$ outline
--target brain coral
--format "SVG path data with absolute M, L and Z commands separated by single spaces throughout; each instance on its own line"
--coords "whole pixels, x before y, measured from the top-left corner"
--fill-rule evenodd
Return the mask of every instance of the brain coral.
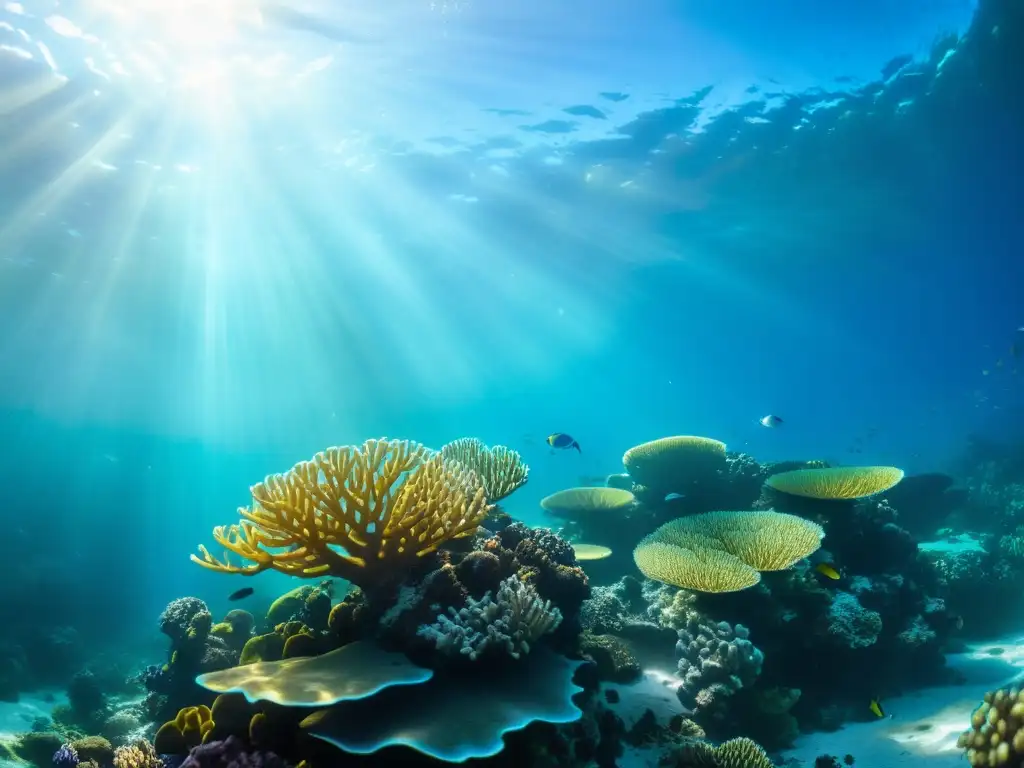
M 766 481 L 767 485 L 777 491 L 794 495 L 823 500 L 853 500 L 863 498 L 887 491 L 902 480 L 904 472 L 898 468 L 881 466 L 867 466 L 863 467 L 833 467 L 795 470 L 772 475 Z

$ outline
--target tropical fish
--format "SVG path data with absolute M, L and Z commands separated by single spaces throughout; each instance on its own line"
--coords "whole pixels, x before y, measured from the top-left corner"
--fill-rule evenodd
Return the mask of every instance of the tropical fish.
M 870 710 L 874 716 L 878 718 L 882 718 L 887 717 L 878 699 L 871 699 L 869 706 Z
M 553 433 L 546 438 L 546 442 L 553 448 L 562 449 L 567 449 L 574 448 L 581 453 L 581 449 L 577 441 L 572 437 L 565 433 Z
M 671 492 L 666 495 L 664 499 L 665 502 L 669 502 L 674 501 L 678 499 L 683 499 L 684 497 L 683 495 L 675 492 Z
M 842 577 L 833 564 L 822 562 L 815 565 L 815 570 L 820 574 L 832 580 L 838 580 Z
M 783 418 L 770 414 L 760 418 L 759 423 L 763 426 L 769 428 L 775 428 L 783 423 Z
M 236 601 L 244 599 L 254 594 L 254 588 L 250 587 L 244 587 L 232 593 L 228 598 L 229 601 Z

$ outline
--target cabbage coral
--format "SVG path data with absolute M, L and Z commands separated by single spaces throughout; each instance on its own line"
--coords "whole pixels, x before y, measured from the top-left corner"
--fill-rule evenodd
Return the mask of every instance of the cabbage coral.
M 773 475 L 767 479 L 766 484 L 774 490 L 793 495 L 822 500 L 855 500 L 887 491 L 900 482 L 905 474 L 899 468 L 880 466 L 865 466 L 863 467 L 832 467 L 794 470 Z
M 417 561 L 450 540 L 473 534 L 490 509 L 478 475 L 438 453 L 429 454 L 423 446 L 405 441 L 369 440 L 362 447 L 333 447 L 279 475 L 273 475 L 252 487 L 252 507 L 238 509 L 243 521 L 236 525 L 215 527 L 212 535 L 221 546 L 249 562 L 239 565 L 215 559 L 203 545 L 199 547 L 202 558 L 192 554 L 193 562 L 219 572 L 252 575 L 271 569 L 307 579 L 334 575 L 366 588 L 400 579 Z
M 528 481 L 529 466 L 524 463 L 519 453 L 504 446 L 489 447 L 476 438 L 461 438 L 447 444 L 441 448 L 441 454 L 446 459 L 455 461 L 478 475 L 483 485 L 488 502 L 496 502 L 505 498 Z

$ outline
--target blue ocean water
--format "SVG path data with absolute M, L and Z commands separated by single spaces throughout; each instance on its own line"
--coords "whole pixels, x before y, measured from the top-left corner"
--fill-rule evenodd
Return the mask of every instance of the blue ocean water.
M 232 522 L 251 484 L 329 446 L 386 435 L 437 445 L 466 435 L 519 450 L 531 467 L 530 483 L 507 506 L 512 515 L 541 525 L 540 497 L 620 470 L 624 449 L 666 434 L 707 434 L 763 461 L 810 457 L 939 472 L 954 463 L 973 435 L 1020 436 L 1022 400 L 1010 348 L 1024 323 L 1020 215 L 1024 166 L 1020 74 L 983 53 L 999 28 L 978 21 L 1008 4 L 958 1 L 837 3 L 516 2 L 398 0 L 381 9 L 334 3 L 119 3 L 8 2 L 0 12 L 0 461 L 8 555 L 0 566 L 5 601 L 30 589 L 74 623 L 101 633 L 127 615 L 150 616 L 182 594 L 225 595 L 244 581 L 204 572 L 187 561 L 213 525 Z M 583 452 L 551 452 L 543 438 L 560 430 L 574 435 Z M 763 429 L 759 417 L 782 415 L 784 429 Z

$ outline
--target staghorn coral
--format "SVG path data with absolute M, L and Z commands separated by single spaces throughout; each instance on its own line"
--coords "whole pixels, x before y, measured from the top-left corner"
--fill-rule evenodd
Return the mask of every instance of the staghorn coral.
M 765 483 L 771 488 L 780 492 L 803 497 L 822 500 L 856 500 L 887 491 L 902 480 L 904 472 L 898 468 L 879 466 L 866 466 L 862 467 L 834 467 L 794 470 L 771 475 Z
M 59 749 L 54 752 L 52 756 L 52 763 L 55 768 L 76 768 L 80 762 L 80 758 L 75 748 L 69 744 L 62 744 Z
M 554 631 L 562 621 L 561 612 L 539 596 L 534 588 L 523 583 L 513 576 L 502 582 L 495 598 L 489 593 L 479 601 L 469 598 L 465 606 L 458 610 L 450 608 L 451 619 L 441 613 L 434 624 L 420 626 L 417 635 L 430 641 L 443 653 L 450 655 L 463 655 L 474 661 L 492 649 L 502 649 L 515 660 L 530 652 L 531 645 L 544 635 Z
M 471 535 L 490 510 L 478 475 L 439 454 L 428 455 L 423 446 L 405 441 L 369 440 L 360 447 L 331 448 L 279 475 L 271 476 L 252 488 L 253 506 L 238 510 L 244 521 L 235 526 L 214 528 L 214 538 L 229 551 L 250 562 L 239 567 L 216 559 L 201 545 L 202 558 L 193 555 L 191 560 L 214 571 L 252 575 L 270 569 L 305 578 L 335 575 L 364 587 L 399 581 L 412 566 L 450 540 Z
M 504 499 L 528 481 L 529 467 L 523 461 L 519 453 L 504 446 L 489 447 L 476 438 L 461 438 L 447 444 L 441 448 L 440 453 L 446 460 L 454 461 L 476 473 L 483 485 L 487 501 L 492 503 Z
M 1000 689 L 986 693 L 983 702 L 973 713 L 971 719 L 971 728 L 960 735 L 957 745 L 964 750 L 970 766 L 1020 766 L 1024 760 L 1024 728 L 1021 724 L 1024 719 L 1024 695 L 1018 687 Z

